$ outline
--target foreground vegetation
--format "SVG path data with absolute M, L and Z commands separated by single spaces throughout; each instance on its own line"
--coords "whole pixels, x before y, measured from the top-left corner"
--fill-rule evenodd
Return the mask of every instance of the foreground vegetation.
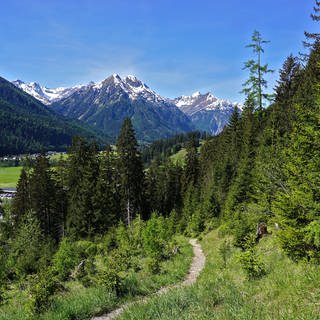
M 25 278 L 21 277 L 19 281 L 11 282 L 2 293 L 1 297 L 3 305 L 0 309 L 0 319 L 87 319 L 96 314 L 109 311 L 125 301 L 131 300 L 138 296 L 143 296 L 154 292 L 161 287 L 175 283 L 183 279 L 191 262 L 192 250 L 184 237 L 173 237 L 173 229 L 167 229 L 168 222 L 154 215 L 146 224 L 138 217 L 128 230 L 122 224 L 102 238 L 94 241 L 83 240 L 75 242 L 65 238 L 53 257 L 51 265 L 34 276 Z M 16 261 L 17 265 L 11 268 L 13 272 L 19 272 L 23 275 L 28 265 L 37 261 L 31 261 L 30 252 L 28 257 L 21 261 L 21 259 Z
M 319 313 L 320 275 L 318 271 L 318 266 L 302 262 L 298 263 L 293 263 L 279 247 L 276 236 L 276 230 L 262 239 L 257 247 L 257 255 L 265 267 L 265 274 L 255 279 L 248 280 L 248 275 L 244 270 L 241 261 L 241 249 L 232 246 L 233 241 L 232 237 L 225 237 L 224 233 L 217 230 L 206 235 L 201 242 L 207 258 L 205 268 L 196 285 L 190 288 L 183 288 L 175 289 L 164 296 L 151 298 L 148 303 L 132 306 L 121 315 L 118 320 L 132 320 L 155 319 L 169 320 L 173 319 L 192 320 L 219 319 L 223 320 L 238 319 L 248 320 L 253 319 L 269 320 L 274 319 L 319 319 Z M 223 250 L 225 243 L 231 243 L 226 252 Z

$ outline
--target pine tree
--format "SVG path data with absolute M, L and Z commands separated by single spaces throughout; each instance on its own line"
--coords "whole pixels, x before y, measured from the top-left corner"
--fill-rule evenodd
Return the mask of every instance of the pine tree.
M 51 173 L 48 158 L 43 154 L 37 157 L 30 179 L 30 190 L 31 208 L 35 214 L 40 224 L 41 229 L 45 235 L 50 237 L 58 241 L 61 236 L 61 230 L 63 223 L 62 218 L 63 214 L 57 206 L 57 192 L 56 185 Z
M 273 72 L 273 70 L 269 69 L 268 64 L 262 65 L 261 62 L 261 55 L 264 51 L 262 45 L 269 42 L 262 39 L 261 35 L 258 31 L 254 31 L 252 37 L 252 43 L 246 46 L 253 49 L 253 53 L 256 55 L 256 59 L 251 59 L 246 62 L 244 68 L 249 70 L 249 78 L 243 85 L 244 88 L 241 92 L 245 94 L 247 100 L 257 108 L 262 109 L 264 104 L 264 100 L 271 101 L 273 96 L 264 92 L 267 87 L 267 82 L 264 77 L 266 75 Z
M 199 145 L 199 142 L 195 137 L 191 136 L 187 144 L 186 149 L 185 165 L 184 170 L 184 178 L 183 176 L 184 184 L 184 190 L 185 190 L 190 186 L 196 186 L 198 182 L 199 176 L 199 163 L 197 146 Z
M 317 43 L 312 50 L 309 59 L 308 63 L 303 73 L 303 77 L 295 98 L 295 118 L 290 143 L 285 151 L 287 159 L 284 169 L 286 180 L 281 191 L 277 194 L 277 199 L 274 204 L 274 209 L 281 224 L 282 230 L 280 234 L 280 239 L 283 247 L 290 256 L 295 259 L 306 257 L 310 259 L 313 258 L 319 261 L 320 257 L 319 252 L 320 248 L 320 244 L 318 240 L 318 232 L 320 225 L 320 193 L 319 189 L 320 179 L 319 171 L 320 163 L 320 140 L 319 125 L 320 103 L 320 70 L 319 66 L 320 54 L 320 43 Z
M 273 121 L 274 131 L 275 135 L 279 134 L 281 138 L 282 137 L 291 130 L 291 124 L 293 120 L 294 114 L 293 100 L 298 88 L 301 72 L 302 71 L 301 66 L 297 58 L 291 55 L 285 61 L 279 74 L 279 79 L 275 88 L 276 95 L 275 96 L 275 103 L 272 107 L 271 121 Z
M 318 43 L 320 40 L 320 33 L 314 33 L 306 31 L 304 32 L 306 39 L 303 43 L 306 48 L 314 49 L 317 42 Z M 315 5 L 313 8 L 313 13 L 310 14 L 311 19 L 316 22 L 319 22 L 320 20 L 320 14 L 319 16 L 320 8 L 320 1 L 315 0 Z
M 98 167 L 97 152 L 95 143 L 88 143 L 80 138 L 75 138 L 69 152 L 68 165 L 68 202 L 67 225 L 67 233 L 77 238 L 82 237 L 90 236 L 94 235 L 95 230 L 94 217 L 95 213 L 93 200 L 96 190 L 96 186 L 98 175 Z
M 252 104 L 251 105 L 247 103 L 243 111 L 241 119 L 241 145 L 239 159 L 237 165 L 236 175 L 231 185 L 226 199 L 225 208 L 227 214 L 233 214 L 233 212 L 238 205 L 249 201 L 252 191 L 252 169 L 254 165 L 255 157 L 255 151 L 257 135 L 258 120 L 257 114 L 254 113 L 254 108 Z
M 143 166 L 140 153 L 138 149 L 138 145 L 135 136 L 134 130 L 130 119 L 126 118 L 123 123 L 117 142 L 118 164 L 118 169 L 120 181 L 121 211 L 124 219 L 129 226 L 137 213 L 144 215 L 144 207 L 145 203 L 144 198 L 144 177 Z
M 117 192 L 117 185 L 118 179 L 116 169 L 116 159 L 109 146 L 108 146 L 105 151 L 101 153 L 100 157 L 99 172 L 96 185 L 96 190 L 93 198 L 94 210 L 94 219 L 95 231 L 102 234 L 106 232 L 110 228 L 118 223 L 120 217 L 118 216 L 120 211 L 120 198 Z
M 17 226 L 25 214 L 30 210 L 31 206 L 30 191 L 29 178 L 27 172 L 25 168 L 24 167 L 21 171 L 19 179 L 17 185 L 17 189 L 15 197 L 13 200 L 12 208 L 14 225 L 15 224 Z

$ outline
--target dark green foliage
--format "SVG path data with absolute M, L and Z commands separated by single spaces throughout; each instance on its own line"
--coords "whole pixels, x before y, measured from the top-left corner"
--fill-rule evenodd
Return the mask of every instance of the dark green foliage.
M 69 150 L 68 165 L 68 202 L 67 225 L 67 233 L 72 236 L 78 238 L 93 235 L 95 231 L 95 215 L 94 200 L 99 169 L 99 165 L 97 155 L 97 149 L 95 143 L 88 143 L 82 139 L 78 138 L 73 141 L 72 147 Z
M 40 226 L 45 236 L 49 236 L 57 242 L 63 235 L 63 225 L 66 207 L 64 206 L 65 202 L 62 198 L 63 196 L 62 192 L 59 192 L 62 187 L 58 185 L 57 181 L 53 179 L 52 173 L 50 170 L 48 158 L 44 155 L 40 155 L 36 160 L 30 179 L 30 198 L 31 207 L 37 218 L 40 223 Z
M 144 177 L 143 166 L 140 153 L 139 153 L 134 131 L 132 124 L 129 118 L 126 118 L 123 123 L 117 142 L 117 147 L 118 159 L 117 168 L 119 176 L 120 188 L 119 188 L 121 199 L 121 213 L 124 220 L 129 225 L 136 214 L 144 214 L 144 207 L 145 203 L 144 196 Z
M 152 212 L 157 212 L 161 213 L 165 216 L 168 216 L 173 209 L 180 211 L 182 206 L 182 185 L 181 181 L 183 172 L 180 166 L 172 163 L 171 161 L 167 161 L 162 164 L 157 161 L 151 162 L 151 164 L 147 172 L 146 177 L 146 196 L 148 200 L 149 204 L 149 210 Z
M 99 156 L 99 171 L 97 179 L 95 193 L 93 196 L 94 218 L 95 232 L 102 234 L 117 223 L 119 219 L 121 197 L 118 191 L 118 185 L 120 178 L 117 169 L 116 171 L 117 162 L 117 158 L 114 153 L 113 154 L 109 148 Z
M 184 185 L 184 190 L 185 190 L 190 186 L 196 186 L 198 182 L 199 176 L 199 164 L 198 153 L 197 148 L 199 144 L 199 142 L 195 137 L 191 137 L 187 144 L 186 148 L 187 152 L 185 162 L 183 181 Z
M 318 244 L 313 235 L 314 235 L 319 217 L 319 201 L 320 197 L 319 190 L 319 123 L 319 93 L 320 73 L 319 68 L 320 46 L 318 43 L 311 53 L 308 63 L 303 74 L 303 80 L 296 95 L 295 114 L 295 120 L 293 124 L 293 130 L 290 141 L 285 153 L 287 160 L 283 170 L 285 175 L 285 181 L 284 186 L 277 196 L 277 200 L 275 203 L 275 209 L 282 223 L 283 229 L 279 235 L 282 243 L 285 249 L 293 258 L 298 259 L 303 257 L 314 258 L 318 249 Z
M 31 208 L 31 198 L 29 181 L 29 177 L 25 168 L 22 168 L 19 180 L 17 184 L 17 192 L 15 197 L 13 201 L 12 208 L 14 222 L 17 226 L 19 224 L 19 220 L 21 220 L 28 210 L 29 211 Z

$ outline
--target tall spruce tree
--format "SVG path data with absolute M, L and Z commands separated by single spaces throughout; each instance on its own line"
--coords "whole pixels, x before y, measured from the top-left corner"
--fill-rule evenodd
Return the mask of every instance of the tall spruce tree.
M 130 119 L 126 118 L 123 123 L 117 142 L 118 164 L 117 166 L 120 180 L 121 210 L 123 218 L 129 226 L 137 213 L 144 215 L 144 177 L 143 166 L 134 130 Z
M 271 108 L 271 112 L 270 119 L 273 123 L 274 136 L 273 139 L 277 139 L 277 135 L 282 137 L 287 134 L 291 131 L 291 125 L 293 121 L 294 113 L 294 98 L 297 91 L 300 80 L 300 77 L 302 70 L 301 66 L 297 58 L 292 55 L 290 55 L 285 61 L 279 73 L 279 79 L 275 88 L 275 103 Z
M 186 150 L 185 166 L 184 169 L 184 187 L 185 191 L 189 186 L 196 186 L 198 182 L 199 176 L 199 159 L 197 147 L 199 143 L 198 139 L 193 136 L 192 135 L 187 143 Z
M 68 164 L 68 201 L 67 224 L 67 233 L 77 238 L 80 237 L 85 237 L 94 235 L 96 226 L 95 225 L 95 211 L 93 199 L 96 191 L 96 186 L 98 175 L 99 165 L 98 167 L 97 148 L 95 143 L 89 143 L 80 138 L 75 138 L 69 151 Z
M 252 48 L 255 55 L 255 59 L 251 59 L 245 62 L 243 69 L 249 69 L 249 79 L 243 84 L 244 90 L 240 91 L 246 95 L 246 99 L 251 101 L 256 108 L 262 109 L 265 100 L 269 101 L 272 100 L 272 95 L 268 94 L 263 90 L 267 88 L 267 81 L 264 76 L 274 71 L 268 68 L 268 64 L 262 65 L 261 60 L 261 56 L 264 51 L 263 45 L 269 42 L 262 39 L 260 32 L 254 30 L 252 37 L 252 43 L 245 47 Z
M 320 177 L 319 171 L 320 163 L 320 142 L 319 125 L 320 103 L 320 69 L 319 65 L 320 55 L 320 42 L 316 43 L 311 51 L 308 62 L 303 74 L 300 85 L 295 98 L 295 118 L 290 143 L 285 151 L 287 157 L 284 169 L 286 180 L 277 196 L 277 199 L 274 204 L 274 209 L 281 224 L 282 229 L 279 235 L 282 245 L 285 250 L 292 258 L 297 259 L 304 258 L 320 260 L 320 244 L 319 240 L 320 220 L 320 193 L 319 189 Z
M 31 208 L 30 189 L 29 178 L 27 172 L 25 168 L 22 168 L 19 179 L 17 184 L 17 188 L 15 197 L 13 200 L 12 207 L 13 217 L 12 217 L 15 225 L 17 226 L 23 217 Z
M 119 221 L 120 203 L 120 196 L 117 191 L 118 175 L 116 168 L 116 158 L 109 145 L 105 151 L 100 154 L 99 158 L 99 172 L 96 185 L 96 189 L 95 193 L 93 197 L 94 211 L 94 223 L 96 232 L 102 234 L 104 233 L 113 226 Z
M 61 236 L 61 229 L 63 214 L 60 210 L 62 209 L 57 206 L 57 189 L 50 170 L 49 161 L 47 157 L 43 154 L 37 157 L 30 179 L 30 198 L 31 208 L 39 222 L 42 231 L 44 235 L 49 236 L 57 242 Z

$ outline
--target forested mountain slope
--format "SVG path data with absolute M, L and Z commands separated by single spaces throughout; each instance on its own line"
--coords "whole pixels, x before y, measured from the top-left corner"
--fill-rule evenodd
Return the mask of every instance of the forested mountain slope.
M 40 102 L 16 87 L 7 80 L 0 78 L 0 155 L 39 152 L 42 150 L 65 150 L 71 143 L 72 137 L 77 135 L 96 140 L 101 143 L 106 142 L 106 137 L 102 133 L 99 137 L 97 132 L 92 129 L 73 121 L 66 120 L 61 116 L 50 110 Z

